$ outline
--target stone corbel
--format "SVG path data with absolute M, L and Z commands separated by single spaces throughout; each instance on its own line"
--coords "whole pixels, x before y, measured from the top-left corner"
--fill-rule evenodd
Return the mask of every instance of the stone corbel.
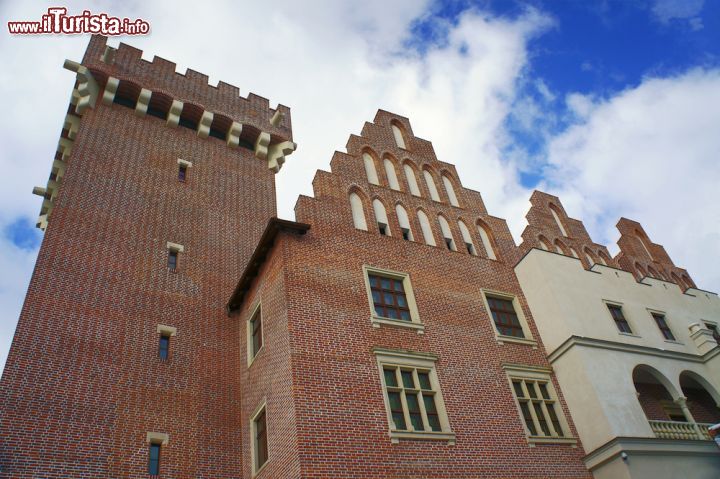
M 76 90 L 79 96 L 76 106 L 76 111 L 80 116 L 89 108 L 94 108 L 97 97 L 99 92 L 99 88 L 94 78 L 88 69 L 84 66 L 76 62 L 69 60 L 65 60 L 64 64 L 64 68 L 76 73 L 78 84 Z
M 712 334 L 712 332 L 700 323 L 693 323 L 689 326 L 690 336 L 697 348 L 700 355 L 704 354 L 716 347 L 718 345 Z
M 64 129 L 68 129 L 68 137 L 70 140 L 74 140 L 78 131 L 80 122 L 80 118 L 76 116 L 71 114 L 67 114 L 65 118 Z
M 239 141 L 243 126 L 240 122 L 233 121 L 227 134 L 226 140 L 229 147 L 234 148 L 239 147 Z
M 150 99 L 152 92 L 144 88 L 142 88 L 137 101 L 135 111 L 136 116 L 144 116 L 147 112 L 148 107 Z
M 116 49 L 107 45 L 106 45 L 105 49 L 101 57 L 101 61 L 107 64 L 111 65 L 114 63 L 115 57 Z
M 41 214 L 38 218 L 37 222 L 36 223 L 36 227 L 43 231 L 47 228 L 47 215 L 43 214 Z
M 203 138 L 207 138 L 209 134 L 211 125 L 214 117 L 213 113 L 208 111 L 204 111 L 202 116 L 199 122 L 197 131 L 198 137 Z
M 60 138 L 58 144 L 57 151 L 61 153 L 62 157 L 62 162 L 67 161 L 71 154 L 73 145 L 73 141 L 65 138 Z
M 274 173 L 278 173 L 285 161 L 285 157 L 288 156 L 294 152 L 297 146 L 293 141 L 286 141 L 284 142 L 278 143 L 269 147 L 267 160 L 268 162 L 268 168 L 274 171 Z
M 270 142 L 271 138 L 270 134 L 266 132 L 261 132 L 257 138 L 254 146 L 255 152 L 255 156 L 260 159 L 264 160 L 267 158 L 268 150 L 268 146 Z
M 177 127 L 179 123 L 180 115 L 183 109 L 184 103 L 178 100 L 173 100 L 172 104 L 169 111 L 167 118 L 167 125 L 173 127 Z
M 119 79 L 113 77 L 109 77 L 104 90 L 102 99 L 102 103 L 107 106 L 111 106 L 113 104 L 116 93 L 119 85 Z

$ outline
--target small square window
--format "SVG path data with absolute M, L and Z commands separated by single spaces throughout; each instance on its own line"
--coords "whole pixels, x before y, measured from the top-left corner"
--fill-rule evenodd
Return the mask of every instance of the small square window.
M 253 475 L 260 471 L 269 460 L 268 438 L 267 429 L 266 406 L 264 403 L 251 418 L 252 454 Z
M 367 290 L 372 314 L 371 319 L 375 327 L 381 324 L 406 325 L 421 331 L 423 326 L 419 323 L 417 310 L 408 275 L 407 274 L 385 271 L 365 266 L 364 270 Z
M 666 340 L 675 341 L 676 339 L 673 333 L 669 327 L 667 323 L 666 319 L 664 315 L 660 313 L 651 313 L 651 314 L 655 321 L 663 336 Z
M 247 325 L 248 337 L 248 365 L 252 364 L 254 359 L 260 351 L 263 346 L 263 335 L 262 312 L 262 307 L 258 304 L 255 308 Z
M 619 332 L 629 334 L 633 334 L 632 330 L 623 313 L 621 305 L 610 304 L 606 304 L 609 310 Z
M 376 348 L 375 350 L 381 374 L 392 442 L 397 442 L 401 439 L 439 439 L 454 443 L 455 437 L 450 429 L 435 369 L 436 357 L 430 354 L 412 353 Z

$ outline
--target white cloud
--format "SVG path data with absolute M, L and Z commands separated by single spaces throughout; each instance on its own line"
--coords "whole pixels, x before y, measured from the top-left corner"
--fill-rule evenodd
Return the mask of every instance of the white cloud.
M 680 20 L 688 20 L 691 28 L 696 31 L 703 28 L 702 20 L 698 16 L 702 10 L 704 5 L 704 0 L 655 0 L 651 8 L 653 15 L 661 22 L 666 24 L 675 19 Z
M 574 110 L 584 112 L 584 121 L 571 127 L 553 139 L 549 146 L 549 161 L 552 168 L 548 178 L 549 188 L 559 194 L 572 214 L 583 219 L 597 241 L 609 242 L 618 238 L 614 226 L 621 215 L 641 222 L 652 240 L 664 245 L 676 265 L 687 268 L 700 288 L 715 290 L 720 288 L 720 273 L 717 268 L 718 245 L 720 241 L 720 210 L 716 207 L 720 202 L 720 168 L 718 162 L 720 143 L 717 127 L 720 123 L 720 70 L 706 70 L 696 69 L 677 77 L 645 79 L 639 86 L 622 92 L 604 101 L 577 95 L 570 97 Z

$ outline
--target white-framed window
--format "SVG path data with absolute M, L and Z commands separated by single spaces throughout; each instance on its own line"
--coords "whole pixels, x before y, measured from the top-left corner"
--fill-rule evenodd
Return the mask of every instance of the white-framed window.
M 420 197 L 421 195 L 413 167 L 406 163 L 403 166 L 404 171 L 408 185 L 410 191 L 412 195 Z
M 367 231 L 368 229 L 364 211 L 364 207 L 363 202 L 360 196 L 354 192 L 350 192 L 349 198 L 354 228 L 362 230 Z
M 253 309 L 247 322 L 247 354 L 248 366 L 250 366 L 262 349 L 264 344 L 263 332 L 262 309 L 261 305 L 259 302 Z
M 252 474 L 254 476 L 260 472 L 267 464 L 269 460 L 268 430 L 267 423 L 267 406 L 264 400 L 256 409 L 250 418 L 251 452 Z
M 375 162 L 374 158 L 368 153 L 363 153 L 363 158 L 364 166 L 367 178 L 369 183 L 375 185 L 379 185 L 379 180 L 376 169 Z
M 442 181 L 449 199 L 451 206 L 459 207 L 458 199 L 457 198 L 452 181 L 444 173 L 442 176 Z
M 520 418 L 524 427 L 527 439 L 530 444 L 541 443 L 561 443 L 576 444 L 577 440 L 571 436 L 570 429 L 562 411 L 551 378 L 552 369 L 535 366 L 512 364 L 504 364 L 503 368 L 506 372 L 516 404 Z
M 435 366 L 437 355 L 381 348 L 373 348 L 379 369 L 389 428 L 389 435 L 393 444 L 405 439 L 436 440 L 446 441 L 452 445 L 455 441 L 455 436 L 450 427 Z
M 420 321 L 416 303 L 409 276 L 409 274 L 363 265 L 363 273 L 371 314 L 371 322 L 374 327 L 379 327 L 383 325 L 412 328 L 420 334 L 424 333 L 424 326 Z
M 518 299 L 515 295 L 491 290 L 483 289 L 482 294 L 484 305 L 492 323 L 498 342 L 502 344 L 506 342 L 526 344 L 536 347 L 537 343 L 534 339 Z
M 395 167 L 395 163 L 391 160 L 389 158 L 385 158 L 383 161 L 385 171 L 388 182 L 388 186 L 393 190 L 400 191 L 400 187 Z
M 403 133 L 401 129 L 397 124 L 393 123 L 391 126 L 394 138 L 397 146 L 402 149 L 406 149 L 406 145 L 404 140 Z

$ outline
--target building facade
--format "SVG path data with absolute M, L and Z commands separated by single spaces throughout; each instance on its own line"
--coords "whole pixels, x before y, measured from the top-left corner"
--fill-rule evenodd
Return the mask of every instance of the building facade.
M 581 222 L 568 218 L 557 198 L 535 192 L 522 245 L 517 247 L 504 220 L 489 214 L 479 193 L 463 187 L 454 166 L 438 160 L 431 143 L 415 136 L 407 118 L 380 110 L 313 179 L 313 197 L 300 196 L 293 221 L 276 219 L 274 175 L 294 148 L 289 109 L 252 94 L 244 99 L 232 85 L 209 86 L 205 75 L 189 70 L 183 76 L 165 59 L 142 60 L 140 51 L 126 45 L 111 49 L 103 37 L 93 37 L 81 63 L 65 62 L 77 77 L 48 184 L 33 191 L 44 198 L 38 224 L 45 235 L 0 386 L 0 477 L 227 478 L 573 478 L 638 477 L 655 467 L 675 467 L 668 458 L 650 462 L 643 451 L 674 450 L 704 475 L 720 470 L 702 426 L 717 419 L 718 348 L 711 329 L 719 320 L 717 296 L 700 290 L 635 223 L 621 220 L 621 253 L 613 260 L 605 247 L 592 242 Z M 625 322 L 609 315 L 607 306 L 619 306 Z M 650 315 L 656 331 L 639 319 L 642 311 Z M 589 306 L 597 299 L 607 310 Z
M 662 246 L 652 243 L 640 224 L 623 218 L 618 222 L 620 254 L 611 259 L 605 248 L 593 243 L 581 222 L 567 216 L 558 198 L 544 193 L 534 192 L 521 248 L 525 254 L 515 268 L 586 452 L 585 462 L 596 478 L 714 478 L 720 476 L 720 453 L 707 434 L 708 425 L 720 422 L 720 337 L 717 332 L 720 319 L 720 300 L 716 294 L 698 289 L 686 271 L 674 265 Z

